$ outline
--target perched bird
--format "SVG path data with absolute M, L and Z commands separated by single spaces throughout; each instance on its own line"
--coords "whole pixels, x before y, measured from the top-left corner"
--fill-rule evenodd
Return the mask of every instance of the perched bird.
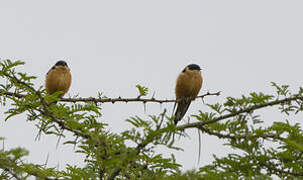
M 62 97 L 66 94 L 70 87 L 71 83 L 71 75 L 70 70 L 65 61 L 60 60 L 49 70 L 46 76 L 45 86 L 48 94 L 52 94 L 58 91 L 62 91 L 64 93 L 59 96 Z
M 179 75 L 176 82 L 176 86 L 175 91 L 177 103 L 177 108 L 175 114 L 175 120 L 174 118 L 175 125 L 183 118 L 189 107 L 191 102 L 191 98 L 195 98 L 198 94 L 201 88 L 203 79 L 202 81 L 201 71 L 200 73 L 201 68 L 197 65 L 195 64 L 191 64 L 187 66 L 186 66 L 182 72 Z

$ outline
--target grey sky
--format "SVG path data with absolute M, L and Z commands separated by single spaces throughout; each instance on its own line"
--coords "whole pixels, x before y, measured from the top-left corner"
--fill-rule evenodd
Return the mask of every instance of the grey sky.
M 59 59 L 66 60 L 71 68 L 73 79 L 69 95 L 96 96 L 99 90 L 109 97 L 133 97 L 137 95 L 135 85 L 140 84 L 150 88 L 150 94 L 155 93 L 157 98 L 174 98 L 174 89 L 176 76 L 187 64 L 194 63 L 201 65 L 204 81 L 201 93 L 222 91 L 222 96 L 205 98 L 205 102 L 210 103 L 223 100 L 225 96 L 237 96 L 254 91 L 273 92 L 269 82 L 285 83 L 295 87 L 302 85 L 303 33 L 303 1 L 257 0 L 252 1 L 234 0 L 230 1 L 222 0 L 202 1 L 160 0 L 146 1 L 142 0 L 78 1 L 65 0 L 39 1 L 29 0 L 25 1 L 1 1 L 0 6 L 0 58 L 18 59 L 26 62 L 24 71 L 39 77 L 35 82 L 37 86 L 43 85 L 46 72 Z M 81 160 L 80 154 L 72 154 L 73 147 L 60 145 L 56 150 L 56 137 L 42 135 L 41 141 L 34 141 L 37 132 L 32 123 L 26 123 L 24 115 L 4 123 L 2 111 L 0 117 L 0 135 L 8 138 L 5 142 L 6 148 L 21 146 L 29 149 L 31 153 L 28 159 L 37 163 L 44 163 L 49 152 L 49 167 L 59 164 L 62 169 L 65 163 L 78 164 Z M 109 129 L 117 133 L 130 127 L 124 120 L 133 115 L 159 114 L 165 108 L 172 109 L 172 104 L 164 105 L 148 104 L 146 114 L 141 103 L 103 104 L 104 117 L 99 120 L 109 123 Z M 184 169 L 189 169 L 197 166 L 198 147 L 196 131 L 187 131 L 192 138 L 179 140 L 178 145 L 184 148 L 184 152 L 175 153 L 178 162 L 184 165 Z M 232 150 L 222 146 L 222 141 L 212 137 L 203 136 L 202 145 L 202 156 L 200 166 L 211 162 L 213 153 L 221 156 Z M 199 109 L 207 109 L 200 99 L 191 104 L 187 115 L 197 113 Z M 167 155 L 171 151 L 159 149 Z M 277 116 L 267 114 L 268 119 Z

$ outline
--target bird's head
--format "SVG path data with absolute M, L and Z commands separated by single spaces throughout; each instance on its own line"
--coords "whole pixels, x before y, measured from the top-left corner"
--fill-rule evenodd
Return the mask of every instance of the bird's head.
M 195 64 L 188 64 L 190 65 L 186 66 L 182 72 L 191 71 L 200 71 L 201 69 L 199 65 Z
M 65 61 L 61 60 L 59 61 L 54 65 L 57 66 L 67 66 L 68 67 L 67 63 Z

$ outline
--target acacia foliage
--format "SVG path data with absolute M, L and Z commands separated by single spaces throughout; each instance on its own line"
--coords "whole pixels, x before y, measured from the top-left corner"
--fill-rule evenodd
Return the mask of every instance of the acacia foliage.
M 118 98 L 112 99 L 106 97 L 99 93 L 98 97 L 85 99 L 77 97 L 59 99 L 60 92 L 50 95 L 46 93 L 43 87 L 36 88 L 32 82 L 36 77 L 18 71 L 18 66 L 22 66 L 25 62 L 5 60 L 1 60 L 0 65 L 0 78 L 4 80 L 5 84 L 0 84 L 0 100 L 1 106 L 9 106 L 5 114 L 5 121 L 10 120 L 20 114 L 25 114 L 28 122 L 34 122 L 41 133 L 60 137 L 65 141 L 65 145 L 75 145 L 75 153 L 85 154 L 85 166 L 67 165 L 64 171 L 42 165 L 24 162 L 29 153 L 25 148 L 0 149 L 0 179 L 7 179 L 11 178 L 20 179 L 26 179 L 33 176 L 40 179 L 156 179 L 270 179 L 277 177 L 284 179 L 303 178 L 303 134 L 301 125 L 282 119 L 274 122 L 269 125 L 265 125 L 266 120 L 257 111 L 261 109 L 267 110 L 271 109 L 292 118 L 296 118 L 303 110 L 303 90 L 300 86 L 295 94 L 291 92 L 289 86 L 272 83 L 275 93 L 269 94 L 252 92 L 248 95 L 243 95 L 238 98 L 228 96 L 225 101 L 207 105 L 209 110 L 200 111 L 192 116 L 192 123 L 184 123 L 175 127 L 172 117 L 167 114 L 165 110 L 157 115 L 151 115 L 147 117 L 131 117 L 125 120 L 133 126 L 119 134 L 111 132 L 107 129 L 107 124 L 102 123 L 102 103 L 121 101 L 128 102 L 129 99 Z M 192 171 L 182 172 L 182 165 L 178 164 L 172 152 L 170 157 L 166 157 L 154 150 L 159 144 L 169 149 L 182 150 L 175 146 L 175 136 L 186 137 L 186 129 L 198 129 L 200 132 L 226 140 L 225 146 L 238 150 L 237 153 L 231 153 L 224 157 L 220 158 L 215 155 L 212 163 Z M 139 96 L 131 101 L 155 103 L 172 102 L 168 100 L 163 101 L 152 98 L 142 101 L 142 96 L 148 96 L 148 88 L 138 85 Z M 73 139 L 64 136 L 68 131 L 74 135 Z M 207 93 L 204 97 L 208 95 L 218 95 L 218 93 Z

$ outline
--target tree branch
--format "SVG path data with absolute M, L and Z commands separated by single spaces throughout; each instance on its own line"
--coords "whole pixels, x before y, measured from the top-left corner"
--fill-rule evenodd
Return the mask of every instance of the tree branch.
M 273 106 L 281 104 L 288 102 L 299 100 L 303 101 L 303 97 L 298 94 L 291 97 L 280 100 L 271 101 L 267 103 L 257 105 L 241 110 L 235 112 L 220 116 L 216 118 L 210 120 L 199 122 L 191 123 L 183 125 L 178 126 L 177 125 L 176 130 L 183 130 L 193 128 L 198 128 L 203 131 L 215 136 L 223 138 L 235 139 L 240 138 L 247 138 L 247 136 L 236 136 L 226 135 L 214 132 L 209 130 L 204 127 L 204 125 L 218 122 L 219 121 L 230 118 L 243 113 L 248 113 L 253 111 L 259 109 L 269 106 Z M 148 136 L 145 141 L 141 143 L 135 148 L 134 152 L 136 152 L 136 155 L 140 153 L 141 149 L 142 149 L 152 141 L 150 140 Z M 108 180 L 112 180 L 113 179 L 119 174 L 122 169 L 120 167 L 115 169 L 114 169 L 108 178 Z M 157 131 L 154 135 L 154 137 L 155 137 L 164 133 L 168 130 L 168 126 L 158 130 Z M 273 138 L 283 140 L 283 138 L 282 137 L 278 137 L 274 135 L 261 136 L 264 138 Z
M 210 135 L 213 135 L 218 137 L 219 138 L 229 139 L 234 140 L 244 139 L 251 138 L 256 138 L 269 139 L 267 138 L 273 139 L 277 139 L 282 141 L 285 140 L 285 139 L 279 136 L 272 134 L 268 134 L 258 135 L 250 133 L 251 134 L 239 135 L 234 135 L 224 134 L 217 132 L 213 131 L 209 129 L 204 126 L 198 127 L 200 130 Z
M 114 98 L 96 98 L 92 97 L 84 98 L 62 98 L 58 101 L 65 102 L 69 102 L 73 103 L 80 102 L 85 102 L 104 103 L 126 102 L 124 103 L 132 102 L 140 102 L 144 103 L 151 102 L 163 104 L 161 103 L 167 103 L 178 102 L 185 99 L 188 100 L 193 100 L 201 98 L 202 99 L 207 96 L 219 96 L 221 92 L 217 92 L 213 93 L 208 92 L 204 94 L 196 97 L 197 98 L 186 98 L 177 100 L 173 99 L 165 99 L 145 98 L 138 97 L 134 98 L 120 98 L 122 97 Z M 20 98 L 22 98 L 26 95 L 11 92 L 7 92 L 3 90 L 0 90 L 0 96 L 2 95 L 15 97 Z
M 55 122 L 63 129 L 67 130 L 74 133 L 75 135 L 80 136 L 86 139 L 90 139 L 91 137 L 91 136 L 82 132 L 78 130 L 73 129 L 67 126 L 65 122 L 57 118 L 49 111 L 48 106 L 49 106 L 43 97 L 42 98 L 41 92 L 36 90 L 31 86 L 14 76 L 12 76 L 6 73 L 4 73 L 5 76 L 16 81 L 18 83 L 26 87 L 31 91 L 36 94 L 42 104 L 43 110 L 43 111 L 39 109 L 35 108 L 38 111 L 42 114 L 47 116 L 49 117 Z M 14 93 L 7 93 L 16 97 L 24 96 L 23 97 L 26 95 L 22 95 Z M 1 92 L 1 94 L 5 94 L 3 93 Z
M 239 110 L 235 112 L 220 116 L 216 118 L 214 118 L 210 120 L 203 121 L 181 125 L 176 128 L 179 130 L 183 130 L 192 128 L 196 128 L 203 127 L 203 125 L 215 123 L 219 121 L 233 117 L 243 113 L 247 113 L 252 112 L 259 109 L 270 106 L 273 106 L 281 104 L 288 102 L 299 100 L 303 101 L 303 97 L 299 94 L 297 94 L 292 97 L 284 98 L 285 99 L 271 101 L 267 103 L 262 104 L 254 105 L 250 107 L 245 109 Z

